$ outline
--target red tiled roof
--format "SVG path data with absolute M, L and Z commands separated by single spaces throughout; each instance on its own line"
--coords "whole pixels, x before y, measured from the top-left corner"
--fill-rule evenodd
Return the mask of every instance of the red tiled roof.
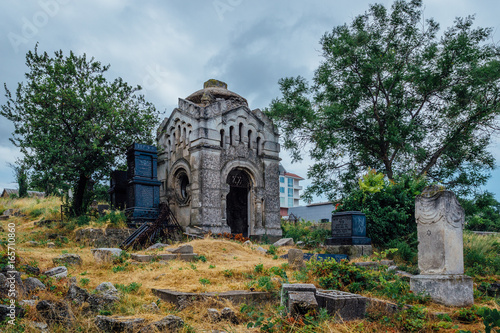
M 295 174 L 287 172 L 284 173 L 284 175 L 289 177 L 301 180 L 303 180 L 305 179 Z

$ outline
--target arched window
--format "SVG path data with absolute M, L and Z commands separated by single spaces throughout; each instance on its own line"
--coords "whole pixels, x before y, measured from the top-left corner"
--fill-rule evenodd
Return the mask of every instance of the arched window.
M 177 142 L 180 143 L 181 141 L 181 137 L 182 133 L 181 131 L 181 127 L 179 124 L 178 129 L 178 130 L 177 134 L 178 132 L 177 139 L 178 139 Z
M 229 141 L 230 141 L 229 143 L 232 147 L 233 143 L 234 127 L 232 126 L 230 128 L 229 137 Z
M 256 154 L 259 155 L 260 153 L 260 146 L 261 138 L 259 137 L 257 137 L 256 142 Z
M 224 138 L 225 132 L 224 134 L 224 129 L 221 129 L 220 132 L 220 147 L 224 147 Z
M 186 132 L 186 128 L 183 128 L 183 140 L 185 145 L 186 145 L 186 141 L 187 137 Z
M 240 143 L 243 142 L 243 123 L 240 123 L 239 126 L 239 141 Z
M 248 147 L 249 149 L 253 148 L 251 146 L 252 135 L 252 131 L 250 129 L 248 132 Z

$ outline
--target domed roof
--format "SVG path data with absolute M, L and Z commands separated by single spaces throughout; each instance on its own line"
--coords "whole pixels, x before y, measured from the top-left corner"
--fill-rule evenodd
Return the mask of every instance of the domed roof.
M 227 84 L 221 81 L 213 79 L 210 79 L 204 83 L 204 88 L 193 93 L 185 99 L 201 106 L 206 106 L 211 104 L 221 99 L 225 100 L 229 100 L 231 104 L 238 105 L 236 104 L 249 106 L 247 100 L 239 95 L 227 89 Z

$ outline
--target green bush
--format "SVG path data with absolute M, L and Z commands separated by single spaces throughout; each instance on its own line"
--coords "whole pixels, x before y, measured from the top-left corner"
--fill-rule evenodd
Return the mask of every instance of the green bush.
M 466 220 L 465 229 L 469 230 L 480 231 L 500 232 L 500 203 L 495 199 L 493 194 L 489 192 L 485 192 L 477 195 L 472 199 L 459 199 L 460 203 L 465 210 Z
M 415 197 L 420 194 L 423 189 L 427 184 L 426 178 L 421 178 L 411 175 L 403 175 L 395 177 L 394 181 L 383 179 L 383 187 L 378 184 L 363 187 L 353 191 L 341 200 L 336 210 L 337 212 L 346 211 L 361 211 L 366 214 L 367 220 L 367 236 L 371 238 L 373 244 L 380 247 L 387 248 L 391 241 L 400 239 L 405 240 L 411 244 L 416 243 L 416 225 L 414 217 Z M 371 179 L 377 177 L 379 180 L 381 174 L 374 173 L 371 169 L 368 174 L 371 176 L 359 181 L 361 185 L 365 182 L 374 183 Z

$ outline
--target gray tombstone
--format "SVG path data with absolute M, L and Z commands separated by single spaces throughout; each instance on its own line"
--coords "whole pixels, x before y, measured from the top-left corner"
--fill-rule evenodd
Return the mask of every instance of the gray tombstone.
M 421 195 L 416 197 L 415 208 L 415 214 L 419 244 L 418 249 L 418 262 L 420 273 L 410 279 L 410 289 L 417 293 L 424 292 L 429 294 L 436 302 L 451 306 L 465 306 L 473 304 L 472 279 L 464 274 L 463 253 L 463 237 L 464 211 L 458 202 L 453 192 L 444 190 L 438 186 L 430 186 L 425 188 Z

